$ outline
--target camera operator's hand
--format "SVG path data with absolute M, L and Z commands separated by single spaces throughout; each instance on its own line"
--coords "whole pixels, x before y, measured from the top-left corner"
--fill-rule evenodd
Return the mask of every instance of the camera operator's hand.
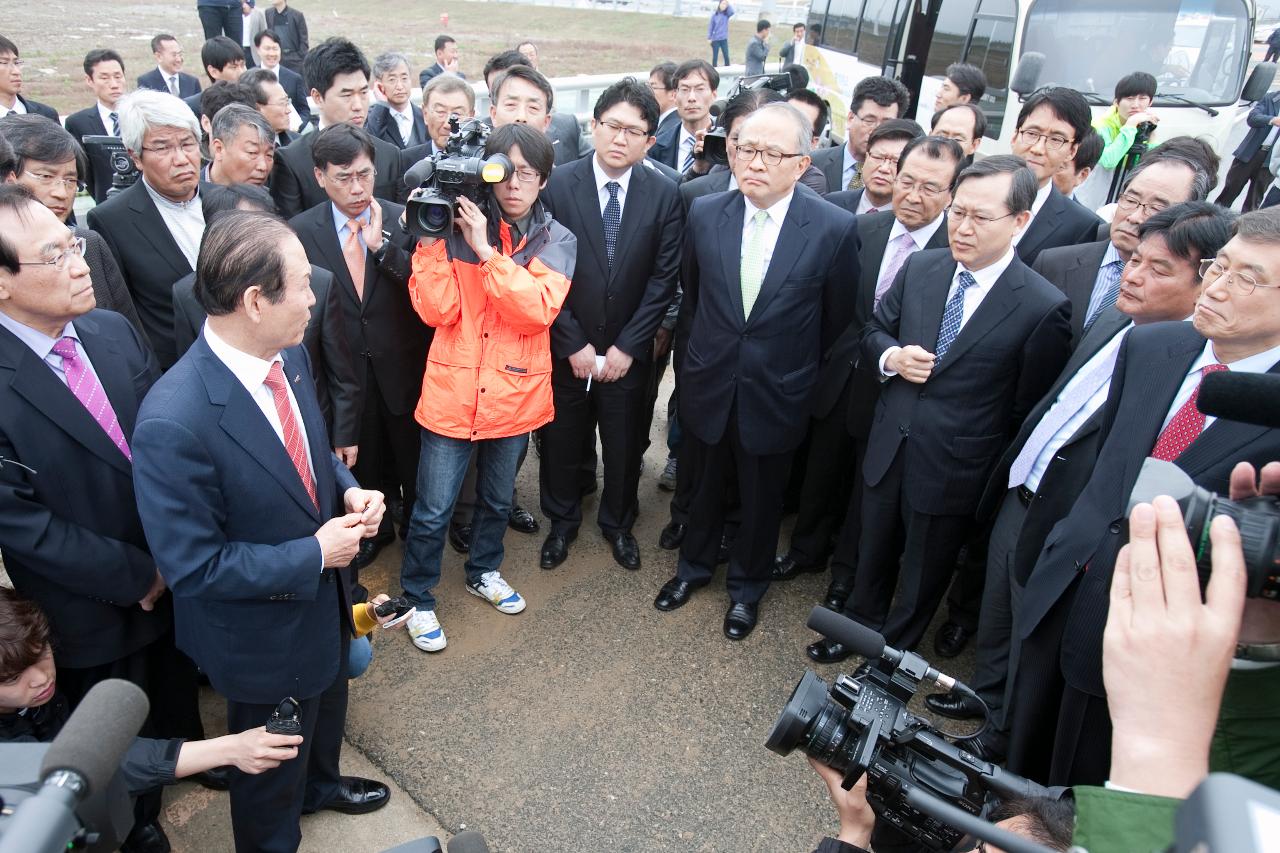
M 1238 642 L 1248 644 L 1280 643 L 1280 605 L 1273 601 L 1259 598 L 1246 598 Z M 1231 474 L 1229 490 L 1230 500 L 1237 501 L 1267 495 L 1280 495 L 1280 462 L 1272 462 L 1262 467 L 1260 479 L 1252 465 L 1246 462 L 1237 463 Z
M 488 244 L 487 227 L 487 219 L 484 214 L 476 204 L 464 196 L 459 196 L 458 201 L 459 214 L 456 220 L 457 225 L 465 240 L 476 254 L 480 263 L 486 263 L 492 256 L 495 250 Z
M 1130 115 L 1125 124 L 1128 127 L 1137 127 L 1143 123 L 1159 124 L 1160 119 L 1158 115 L 1149 111 L 1142 111 Z
M 383 242 L 383 213 L 380 205 L 375 198 L 369 205 L 370 221 L 362 226 L 361 233 L 369 252 L 375 253 L 380 250 Z
M 576 379 L 584 380 L 594 375 L 596 360 L 596 352 L 593 346 L 588 343 L 585 347 L 568 357 L 569 363 Z
M 875 822 L 875 815 L 866 798 L 867 777 L 865 773 L 849 791 L 844 790 L 841 785 L 843 774 L 809 756 L 808 761 L 825 783 L 840 820 L 840 832 L 837 837 L 839 841 L 869 850 L 872 830 Z
M 1111 782 L 1143 793 L 1185 798 L 1207 773 L 1209 749 L 1240 626 L 1245 587 L 1244 558 L 1235 524 L 1225 516 L 1216 517 L 1211 524 L 1212 571 L 1202 603 L 1196 561 L 1177 503 L 1171 497 L 1159 496 L 1152 503 L 1135 505 L 1129 517 L 1130 540 L 1117 557 L 1110 595 L 1110 608 L 1103 639 L 1103 675 L 1113 726 Z
M 605 364 L 600 376 L 600 382 L 614 382 L 624 377 L 633 363 L 634 358 L 615 346 L 610 346 L 606 353 Z

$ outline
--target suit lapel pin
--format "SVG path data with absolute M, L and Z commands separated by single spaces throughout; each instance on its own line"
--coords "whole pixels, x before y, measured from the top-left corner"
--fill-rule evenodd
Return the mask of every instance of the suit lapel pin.
M 293 383 L 297 384 L 300 380 L 301 379 L 300 374 L 296 374 L 293 378 Z

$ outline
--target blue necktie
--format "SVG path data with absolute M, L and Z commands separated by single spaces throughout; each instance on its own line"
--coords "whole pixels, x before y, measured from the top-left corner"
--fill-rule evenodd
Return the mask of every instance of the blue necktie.
M 964 296 L 968 288 L 977 284 L 976 279 L 967 271 L 962 271 L 958 277 L 956 290 L 946 304 L 942 318 L 937 344 L 935 350 L 935 358 L 940 362 L 960 332 L 963 318 Z
M 609 193 L 609 198 L 603 213 L 603 223 L 606 248 L 609 266 L 611 271 L 613 267 L 617 237 L 619 232 L 621 215 L 618 193 L 621 185 L 615 181 L 609 181 L 605 186 Z
M 1100 272 L 1103 288 L 1098 298 L 1096 305 L 1088 315 L 1083 327 L 1083 331 L 1087 332 L 1103 311 L 1113 306 L 1117 301 L 1121 275 L 1124 265 L 1124 261 L 1116 260 L 1105 265 Z

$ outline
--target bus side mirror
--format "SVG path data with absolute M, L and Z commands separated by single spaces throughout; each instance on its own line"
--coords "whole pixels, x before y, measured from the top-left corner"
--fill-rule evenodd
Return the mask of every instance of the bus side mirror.
M 1277 65 L 1273 62 L 1260 62 L 1254 67 L 1243 88 L 1239 99 L 1246 102 L 1256 102 L 1267 94 L 1277 72 Z
M 1024 99 L 1038 88 L 1039 81 L 1046 58 L 1044 54 L 1037 52 L 1028 52 L 1023 54 L 1009 84 L 1010 89 Z

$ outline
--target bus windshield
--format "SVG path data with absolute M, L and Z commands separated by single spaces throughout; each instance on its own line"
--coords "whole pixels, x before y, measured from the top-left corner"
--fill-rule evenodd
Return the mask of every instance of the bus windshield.
M 1022 53 L 1037 52 L 1046 57 L 1039 83 L 1067 86 L 1085 92 L 1093 92 L 1110 102 L 1116 82 L 1129 72 L 1145 71 L 1157 77 L 1159 92 L 1210 104 L 1234 104 L 1240 93 L 1250 48 L 1248 13 L 1242 0 L 1037 0 L 1028 12 Z

